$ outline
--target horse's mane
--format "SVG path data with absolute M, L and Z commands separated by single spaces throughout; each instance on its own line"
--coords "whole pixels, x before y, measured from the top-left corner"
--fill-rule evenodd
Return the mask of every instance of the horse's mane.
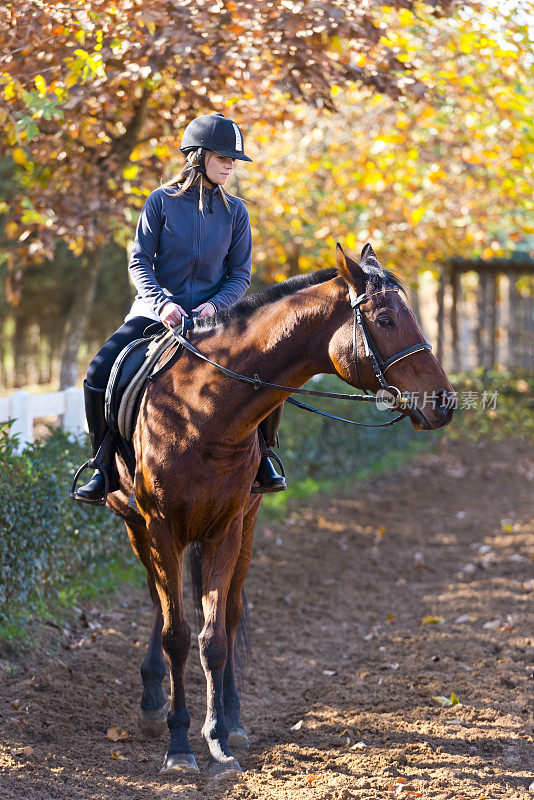
M 212 317 L 195 318 L 193 330 L 197 331 L 210 329 L 220 325 L 224 325 L 232 321 L 249 317 L 256 310 L 312 286 L 320 284 L 335 278 L 338 274 L 337 267 L 332 267 L 292 277 L 284 281 L 272 285 L 255 293 L 244 297 L 234 305 Z M 385 288 L 394 288 L 404 291 L 403 285 L 397 276 L 390 271 L 385 269 L 376 262 L 371 266 L 366 266 L 363 270 L 367 273 L 366 292 L 377 292 Z

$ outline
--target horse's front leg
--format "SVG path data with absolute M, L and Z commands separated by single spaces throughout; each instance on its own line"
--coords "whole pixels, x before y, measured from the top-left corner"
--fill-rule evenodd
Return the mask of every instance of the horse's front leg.
M 254 528 L 261 497 L 259 497 L 245 517 L 243 526 L 241 550 L 234 571 L 228 595 L 226 613 L 227 655 L 223 681 L 223 693 L 225 718 L 229 733 L 228 740 L 230 747 L 249 747 L 248 735 L 240 720 L 240 703 L 236 683 L 236 641 L 239 627 L 241 623 L 243 610 L 243 586 L 252 558 Z
M 167 728 L 166 722 L 169 710 L 169 704 L 163 689 L 163 680 L 165 676 L 165 664 L 163 656 L 162 645 L 163 612 L 152 575 L 149 573 L 148 580 L 149 589 L 153 601 L 154 611 L 153 623 L 149 642 L 146 654 L 141 666 L 141 674 L 143 681 L 143 689 L 139 719 L 140 727 L 145 736 L 154 737 L 161 735 Z
M 242 520 L 238 519 L 232 522 L 223 539 L 216 545 L 202 544 L 202 600 L 204 616 L 204 625 L 199 637 L 200 658 L 206 676 L 207 686 L 207 712 L 202 734 L 208 745 L 210 752 L 209 776 L 213 777 L 241 771 L 240 766 L 229 750 L 228 741 L 228 729 L 225 717 L 224 700 L 224 678 L 227 655 L 228 642 L 226 630 L 226 615 L 227 597 L 236 563 L 241 549 Z
M 162 646 L 170 666 L 171 700 L 167 723 L 171 736 L 170 744 L 161 771 L 178 770 L 198 772 L 197 764 L 188 742 L 188 731 L 190 724 L 190 718 L 185 699 L 184 676 L 186 662 L 190 647 L 191 630 L 186 618 L 183 605 L 183 563 L 184 547 L 173 541 L 171 532 L 161 519 L 154 519 L 149 526 L 154 581 L 161 605 L 163 620 L 161 635 Z

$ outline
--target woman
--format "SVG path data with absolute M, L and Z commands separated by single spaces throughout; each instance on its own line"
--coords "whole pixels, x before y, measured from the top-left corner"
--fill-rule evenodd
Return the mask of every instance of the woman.
M 150 194 L 140 214 L 128 270 L 138 293 L 123 325 L 110 337 L 90 364 L 84 386 L 85 408 L 94 458 L 107 430 L 104 412 L 104 400 L 107 381 L 116 357 L 129 342 L 142 337 L 144 329 L 159 322 L 162 330 L 179 325 L 183 317 L 194 313 L 200 316 L 210 316 L 240 300 L 251 283 L 251 233 L 248 212 L 242 200 L 227 193 L 222 188 L 232 171 L 234 160 L 251 161 L 244 153 L 242 132 L 237 125 L 220 113 L 197 117 L 185 129 L 180 148 L 188 161 L 177 177 Z M 285 479 L 277 474 L 268 458 L 263 456 L 251 492 L 271 492 L 285 490 Z M 76 490 L 73 496 L 83 502 L 102 504 L 105 500 L 104 467 L 96 471 L 88 483 Z M 268 447 L 275 446 L 281 410 L 277 409 L 259 425 Z

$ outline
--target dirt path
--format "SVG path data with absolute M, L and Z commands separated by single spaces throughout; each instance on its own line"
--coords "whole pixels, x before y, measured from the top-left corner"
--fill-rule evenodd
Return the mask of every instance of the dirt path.
M 239 756 L 244 775 L 236 784 L 206 784 L 207 755 L 199 736 L 204 704 L 204 683 L 194 639 L 186 676 L 192 721 L 191 740 L 202 773 L 196 781 L 171 780 L 158 774 L 167 740 L 142 740 L 135 721 L 140 692 L 139 668 L 147 638 L 150 612 L 146 593 L 131 591 L 111 614 L 90 606 L 84 623 L 63 639 L 55 657 L 35 660 L 13 676 L 4 672 L 0 694 L 0 800 L 104 800 L 266 798 L 438 798 L 533 798 L 527 788 L 534 778 L 533 718 L 531 713 L 534 624 L 528 612 L 534 593 L 532 496 L 534 487 L 534 453 L 526 444 L 443 444 L 439 454 L 426 454 L 400 472 L 355 488 L 350 495 L 306 501 L 282 523 L 258 526 L 255 557 L 247 585 L 254 650 L 242 694 L 242 718 L 251 735 L 251 751 Z M 131 739 L 113 744 L 107 740 L 105 731 L 113 726 L 129 731 Z M 460 704 L 442 708 L 434 697 L 458 695 Z

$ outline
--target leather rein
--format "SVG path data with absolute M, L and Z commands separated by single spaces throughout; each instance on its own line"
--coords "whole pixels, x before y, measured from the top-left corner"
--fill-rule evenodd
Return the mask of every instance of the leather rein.
M 384 374 L 392 365 L 418 352 L 431 350 L 430 343 L 423 341 L 401 351 L 385 360 L 380 357 L 359 306 L 369 298 L 366 291 L 358 296 L 349 285 L 349 297 L 354 313 L 353 336 L 353 353 L 359 384 L 366 395 L 338 393 L 304 389 L 275 384 L 262 380 L 257 373 L 252 377 L 237 373 L 217 363 L 198 350 L 185 336 L 191 328 L 191 320 L 183 317 L 181 333 L 171 327 L 172 335 L 178 343 L 192 354 L 213 366 L 228 377 L 252 385 L 255 390 L 264 388 L 311 396 L 376 403 L 376 397 L 369 395 L 368 390 L 363 387 L 359 372 L 357 352 L 357 330 L 359 330 L 364 344 L 365 356 L 370 359 L 373 371 L 383 390 L 393 395 L 392 410 L 402 409 L 404 399 L 400 390 L 396 387 L 388 384 Z M 374 428 L 391 426 L 406 416 L 404 411 L 389 422 L 377 425 L 370 425 L 332 415 L 289 397 L 286 401 L 302 409 L 339 421 L 358 426 Z

